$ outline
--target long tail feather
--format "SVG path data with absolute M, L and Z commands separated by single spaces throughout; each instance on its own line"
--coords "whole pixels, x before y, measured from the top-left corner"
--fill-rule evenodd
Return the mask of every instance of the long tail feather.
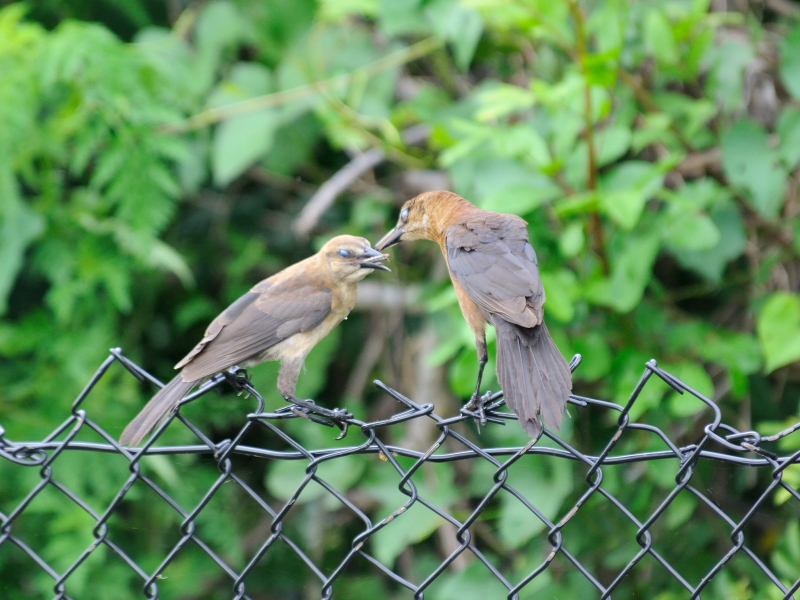
M 544 323 L 532 328 L 524 328 L 510 323 L 493 314 L 492 323 L 497 331 L 497 375 L 507 404 L 517 415 L 523 428 L 532 436 L 538 435 L 542 427 L 542 419 L 550 427 L 560 429 L 563 418 L 563 412 L 572 389 L 571 375 L 568 364 L 553 341 Z
M 120 438 L 120 445 L 138 446 L 151 431 L 173 410 L 177 407 L 180 401 L 194 386 L 195 382 L 184 382 L 179 374 L 156 394 L 133 420 L 127 425 Z

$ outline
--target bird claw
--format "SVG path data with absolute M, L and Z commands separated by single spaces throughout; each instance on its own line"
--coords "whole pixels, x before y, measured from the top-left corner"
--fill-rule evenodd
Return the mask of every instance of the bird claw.
M 472 417 L 478 422 L 480 427 L 487 427 L 488 421 L 486 414 L 487 410 L 487 405 L 491 405 L 495 399 L 492 391 L 488 391 L 480 397 L 477 393 L 472 396 L 468 403 L 463 406 L 461 410 L 462 414 Z M 494 406 L 489 406 L 488 409 L 491 410 Z
M 241 396 L 241 394 L 246 392 L 248 398 L 250 394 L 244 387 L 251 385 L 251 380 L 246 369 L 238 366 L 234 366 L 222 373 L 228 383 L 238 391 L 237 395 Z
M 338 440 L 342 439 L 347 435 L 349 427 L 349 420 L 353 418 L 353 414 L 345 409 L 329 409 L 317 406 L 313 400 L 309 399 L 303 400 L 298 398 L 286 397 L 285 399 L 295 405 L 293 412 L 304 418 L 323 424 L 331 426 L 335 425 L 342 431 L 341 435 L 336 438 Z M 319 416 L 327 418 L 327 420 L 320 419 Z

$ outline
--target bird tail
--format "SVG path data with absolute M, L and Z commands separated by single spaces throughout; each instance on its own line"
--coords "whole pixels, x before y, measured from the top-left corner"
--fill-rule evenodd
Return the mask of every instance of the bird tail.
M 542 418 L 551 428 L 560 429 L 564 410 L 572 388 L 571 374 L 568 364 L 553 341 L 544 322 L 532 328 L 526 328 L 507 322 L 497 315 L 492 315 L 492 322 L 497 332 L 497 376 L 507 404 L 518 417 L 521 424 L 528 434 L 534 437 L 542 431 Z
M 180 401 L 194 386 L 195 382 L 185 382 L 179 374 L 157 393 L 131 422 L 127 425 L 120 438 L 120 444 L 133 447 L 138 446 L 151 431 L 173 410 L 177 407 Z

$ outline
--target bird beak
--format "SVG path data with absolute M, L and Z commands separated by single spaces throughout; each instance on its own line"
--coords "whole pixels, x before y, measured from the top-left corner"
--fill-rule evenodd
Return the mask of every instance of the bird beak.
M 390 230 L 374 247 L 378 250 L 384 250 L 399 243 L 404 233 L 402 225 L 397 225 L 394 229 Z
M 362 255 L 357 257 L 357 261 L 361 268 L 366 268 L 390 271 L 388 267 L 380 263 L 380 261 L 388 260 L 389 256 L 369 247 Z

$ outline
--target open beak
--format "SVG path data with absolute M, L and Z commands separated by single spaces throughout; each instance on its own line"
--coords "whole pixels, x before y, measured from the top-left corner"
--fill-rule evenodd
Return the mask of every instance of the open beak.
M 399 243 L 404 232 L 402 225 L 397 225 L 394 229 L 390 230 L 374 247 L 378 250 L 384 250 Z
M 380 261 L 388 260 L 389 256 L 372 248 L 369 248 L 361 255 L 356 258 L 361 268 L 366 268 L 390 271 L 388 267 L 381 263 Z

